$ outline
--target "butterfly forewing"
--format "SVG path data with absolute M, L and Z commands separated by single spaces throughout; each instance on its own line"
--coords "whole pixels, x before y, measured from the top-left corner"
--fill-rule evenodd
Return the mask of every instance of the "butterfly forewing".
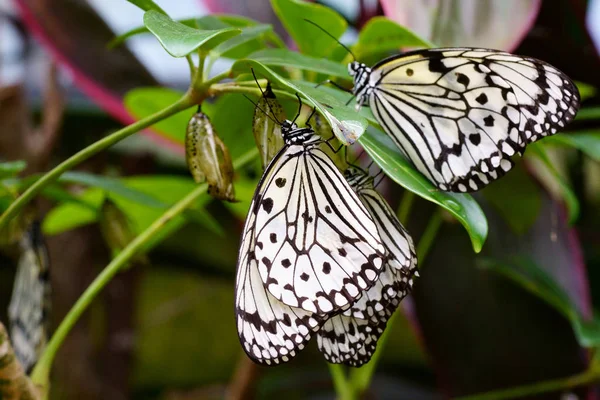
M 368 102 L 377 120 L 416 167 L 441 189 L 464 192 L 479 190 L 511 169 L 513 164 L 509 157 L 524 150 L 527 144 L 544 136 L 553 134 L 573 119 L 579 105 L 579 95 L 573 83 L 557 69 L 541 61 L 496 51 L 462 48 L 448 48 L 417 51 L 385 60 L 355 76 L 356 82 L 363 82 L 365 74 L 369 73 L 369 80 L 357 93 L 360 103 Z
M 302 309 L 289 307 L 272 296 L 265 288 L 258 271 L 258 264 L 253 251 L 255 239 L 254 237 L 255 217 L 252 204 L 246 223 L 239 257 L 236 282 L 236 323 L 241 344 L 248 356 L 256 362 L 271 365 L 289 361 L 301 350 L 310 339 L 312 334 L 321 324 L 321 318 Z
M 256 244 L 255 251 L 261 276 L 269 292 L 277 299 L 292 307 L 299 307 L 311 312 L 323 314 L 346 308 L 358 297 L 361 291 L 371 286 L 376 279 L 382 266 L 385 252 L 373 221 L 366 210 L 329 157 L 315 145 L 289 145 L 277 162 L 273 163 L 259 195 L 256 219 Z

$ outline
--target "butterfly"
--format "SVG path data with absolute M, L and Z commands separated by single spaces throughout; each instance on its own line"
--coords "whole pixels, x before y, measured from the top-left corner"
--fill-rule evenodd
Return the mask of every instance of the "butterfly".
M 353 93 L 357 100 L 357 107 L 368 104 L 375 117 L 383 129 L 421 173 L 443 191 L 471 192 L 479 190 L 508 172 L 514 164 L 510 157 L 516 154 L 522 155 L 527 145 L 562 129 L 574 118 L 579 107 L 580 97 L 577 88 L 567 76 L 556 68 L 542 61 L 495 50 L 468 48 L 441 48 L 414 51 L 385 59 L 370 67 L 356 61 L 349 64 L 348 70 L 354 81 Z
M 45 244 L 43 240 L 39 222 L 35 221 L 24 234 L 20 242 L 21 252 L 16 273 L 14 286 L 8 311 L 10 326 L 10 335 L 15 354 L 25 371 L 30 371 L 38 359 L 46 344 L 49 325 L 50 299 L 49 258 Z
M 325 141 L 315 134 L 310 125 L 300 129 L 295 122 L 300 112 L 293 121 L 286 120 L 280 126 L 285 145 L 269 163 L 256 189 L 243 231 L 238 259 L 236 286 L 236 319 L 238 332 L 242 346 L 250 358 L 257 362 L 271 365 L 287 361 L 301 349 L 328 316 L 349 308 L 362 292 L 375 284 L 382 268 L 386 252 L 373 219 L 330 158 L 320 147 Z
M 375 350 L 377 342 L 386 327 L 387 322 L 402 300 L 412 289 L 413 279 L 418 276 L 416 255 L 412 238 L 399 221 L 393 211 L 382 196 L 375 190 L 373 178 L 361 170 L 352 166 L 347 168 L 344 174 L 348 182 L 367 209 L 374 220 L 381 238 L 388 252 L 385 264 L 376 283 L 369 289 L 347 310 L 327 320 L 317 334 L 317 345 L 328 361 L 334 363 L 343 363 L 357 367 L 369 361 Z

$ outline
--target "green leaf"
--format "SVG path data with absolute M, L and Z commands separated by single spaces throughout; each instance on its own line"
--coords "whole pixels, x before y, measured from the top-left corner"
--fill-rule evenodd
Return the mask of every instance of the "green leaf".
M 129 2 L 135 5 L 144 11 L 148 11 L 153 10 L 162 14 L 167 15 L 167 13 L 159 6 L 152 0 L 126 0 Z
M 555 185 L 547 188 L 555 194 L 554 195 L 562 197 L 566 205 L 568 213 L 568 219 L 571 224 L 575 222 L 579 215 L 580 209 L 579 200 L 566 180 L 554 166 L 547 154 L 543 143 L 537 142 L 527 146 L 530 150 L 528 154 L 533 155 L 535 159 L 541 161 L 537 165 L 542 168 L 539 172 L 545 171 L 547 175 L 550 175 Z
M 580 99 L 582 102 L 589 98 L 593 97 L 596 95 L 597 91 L 595 87 L 589 84 L 584 83 L 582 82 L 576 81 L 575 83 L 578 89 L 580 95 Z
M 466 229 L 471 239 L 472 245 L 475 252 L 480 251 L 486 239 L 488 231 L 487 219 L 477 202 L 468 194 L 453 193 L 440 191 L 409 162 L 404 157 L 401 152 L 388 136 L 374 128 L 370 127 L 360 139 L 360 143 L 370 156 L 383 170 L 388 176 L 400 185 L 423 198 L 440 206 L 456 217 Z
M 124 104 L 128 112 L 138 119 L 144 118 L 172 104 L 183 96 L 183 93 L 171 89 L 155 87 L 139 88 L 131 90 L 125 95 Z M 154 125 L 152 129 L 168 140 L 184 145 L 185 140 L 185 134 L 187 125 L 195 110 L 193 109 L 188 109 L 161 121 Z
M 297 81 L 292 82 L 283 78 L 266 66 L 254 60 L 238 60 L 232 67 L 232 71 L 237 74 L 244 74 L 249 72 L 252 67 L 260 77 L 264 77 L 270 80 L 273 85 L 281 88 L 293 94 L 297 93 L 303 97 L 309 105 L 314 106 L 320 114 L 326 118 L 332 128 L 335 135 L 342 143 L 350 144 L 357 140 L 364 132 L 367 126 L 367 121 L 350 108 L 342 104 L 334 97 L 330 95 L 324 90 L 314 88 L 314 84 L 305 82 Z
M 478 266 L 499 273 L 512 280 L 520 286 L 534 295 L 543 300 L 558 311 L 571 322 L 580 345 L 584 347 L 593 347 L 600 344 L 600 322 L 595 318 L 592 320 L 586 320 L 579 312 L 577 308 L 563 289 L 548 273 L 539 267 L 534 261 L 527 258 L 519 257 L 514 257 L 507 262 L 486 258 L 481 259 L 477 261 Z
M 585 154 L 596 161 L 600 161 L 600 130 L 591 130 L 589 131 L 579 131 L 571 133 L 564 133 L 549 137 L 545 139 L 545 144 L 558 144 L 575 148 L 582 151 Z
M 325 58 L 320 58 L 308 56 L 300 53 L 285 49 L 274 49 L 268 48 L 251 54 L 247 58 L 257 61 L 268 66 L 273 66 L 297 68 L 302 70 L 318 72 L 327 75 L 350 80 L 351 78 L 348 73 L 348 69 L 345 65 L 331 61 Z
M 232 159 L 236 159 L 246 153 L 251 149 L 256 147 L 255 141 L 252 132 L 252 124 L 254 109 L 246 98 L 237 94 L 228 94 L 220 96 L 210 109 L 203 106 L 203 111 L 208 115 L 215 130 L 229 150 Z
M 79 198 L 83 204 L 74 202 L 66 203 L 52 209 L 46 216 L 42 224 L 42 230 L 45 235 L 55 235 L 85 225 L 96 222 L 99 216 L 98 211 L 105 197 L 104 192 L 98 188 L 90 188 L 83 193 Z
M 16 161 L 2 162 L 0 164 L 0 178 L 10 177 L 16 175 L 25 169 L 27 165 L 25 161 L 21 160 Z
M 576 121 L 586 120 L 599 119 L 600 117 L 600 107 L 586 107 L 584 108 L 579 110 L 575 118 Z
M 511 229 L 517 234 L 524 234 L 534 224 L 538 217 L 542 205 L 541 192 L 541 188 L 536 184 L 523 167 L 523 163 L 518 163 L 507 175 L 489 185 L 481 192 L 485 198 L 499 213 Z
M 352 48 L 355 55 L 358 59 L 363 59 L 372 56 L 378 56 L 391 51 L 397 51 L 404 47 L 423 47 L 427 48 L 435 46 L 430 42 L 421 38 L 416 34 L 410 30 L 384 17 L 374 17 L 364 26 L 359 35 L 357 43 Z
M 241 29 L 230 28 L 215 30 L 203 30 L 195 29 L 181 23 L 175 21 L 166 15 L 154 10 L 149 10 L 144 15 L 144 24 L 156 37 L 168 53 L 174 57 L 184 57 L 202 46 L 203 51 L 208 51 L 228 39 L 241 33 Z
M 249 47 L 251 42 L 255 42 L 259 38 L 264 37 L 266 33 L 272 31 L 272 25 L 262 24 L 245 28 L 241 28 L 241 34 L 230 39 L 222 43 L 213 49 L 210 55 L 215 58 L 222 57 L 235 58 L 240 58 L 244 57 L 252 51 L 253 47 Z M 240 52 L 240 48 L 247 47 L 251 51 Z M 234 57 L 234 50 L 237 50 Z
M 64 182 L 84 184 L 88 186 L 100 188 L 109 193 L 123 197 L 137 204 L 155 208 L 166 208 L 166 204 L 147 194 L 136 190 L 123 184 L 122 180 L 114 178 L 77 171 L 68 171 L 59 178 L 59 182 Z
M 332 50 L 339 45 L 323 32 L 316 27 L 308 23 L 305 18 L 320 26 L 334 37 L 339 38 L 345 31 L 347 27 L 347 23 L 343 17 L 333 10 L 322 5 L 298 0 L 271 0 L 271 4 L 273 9 L 292 38 L 293 38 L 301 52 L 310 55 L 320 57 L 327 56 Z

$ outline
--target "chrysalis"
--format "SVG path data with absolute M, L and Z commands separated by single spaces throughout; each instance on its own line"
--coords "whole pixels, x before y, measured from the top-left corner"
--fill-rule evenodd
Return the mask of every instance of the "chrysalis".
M 272 90 L 269 82 L 267 87 L 255 108 L 253 122 L 253 132 L 256 143 L 259 149 L 263 168 L 265 168 L 272 159 L 284 145 L 280 124 L 276 121 L 283 121 L 286 119 L 284 111 L 282 107 L 277 100 L 275 95 Z
M 233 183 L 233 165 L 227 148 L 218 136 L 207 115 L 201 112 L 199 108 L 197 113 L 192 117 L 188 125 L 186 136 L 186 160 L 189 169 L 193 177 L 196 182 L 203 182 L 205 179 L 209 186 L 208 191 L 211 196 L 223 200 L 234 201 L 235 197 Z
M 21 240 L 21 254 L 18 264 L 13 291 L 8 311 L 10 326 L 10 333 L 15 353 L 21 364 L 26 371 L 30 371 L 38 359 L 46 344 L 49 320 L 50 300 L 49 259 L 46 247 L 42 237 L 40 226 L 38 222 L 34 222 L 24 234 Z

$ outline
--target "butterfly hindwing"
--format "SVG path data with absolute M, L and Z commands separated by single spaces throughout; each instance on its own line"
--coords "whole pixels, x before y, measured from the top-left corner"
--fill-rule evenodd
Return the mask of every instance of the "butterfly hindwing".
M 382 259 L 385 253 L 374 223 L 366 210 L 329 157 L 315 145 L 289 145 L 276 163 L 272 163 L 259 195 L 256 219 L 256 258 L 259 263 L 259 271 L 268 291 L 277 299 L 292 307 L 299 307 L 314 313 L 324 314 L 347 308 L 359 295 L 361 291 L 371 286 L 376 279 L 383 264 Z
M 369 361 L 374 352 L 379 338 L 385 329 L 388 320 L 395 311 L 403 298 L 410 292 L 417 269 L 417 261 L 412 239 L 381 195 L 373 188 L 373 179 L 364 173 L 354 168 L 349 168 L 345 174 L 351 186 L 356 192 L 374 220 L 381 238 L 388 251 L 386 261 L 377 281 L 347 310 L 330 318 L 316 335 L 319 348 L 329 362 L 346 364 L 357 367 Z

